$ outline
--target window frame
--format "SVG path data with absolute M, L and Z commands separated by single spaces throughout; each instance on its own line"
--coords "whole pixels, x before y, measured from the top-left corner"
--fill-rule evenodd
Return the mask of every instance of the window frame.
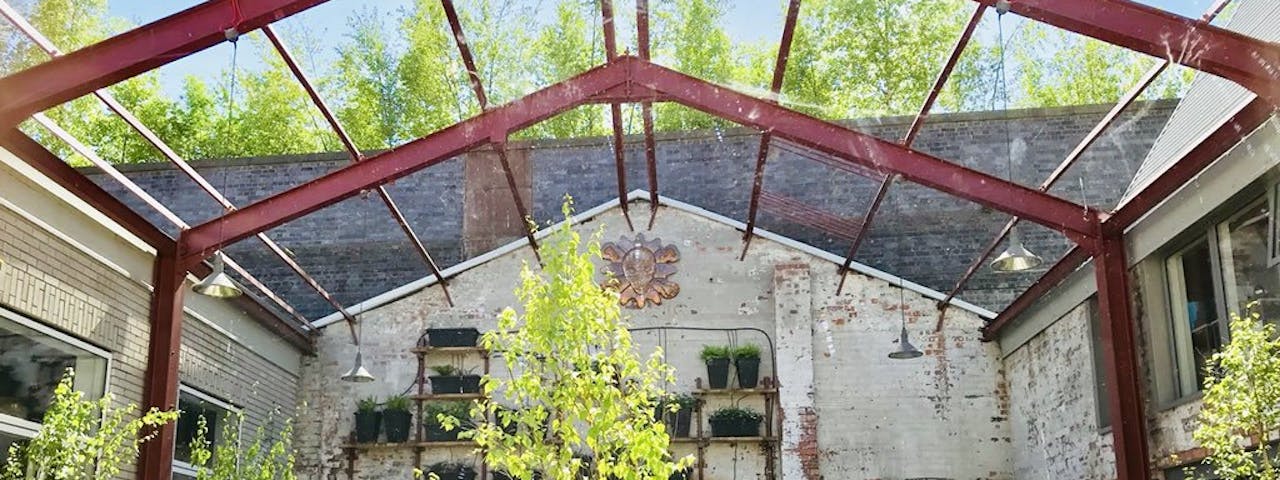
M 1102 339 L 1102 321 L 1098 296 L 1096 293 L 1087 298 L 1082 305 L 1086 309 L 1085 313 L 1090 333 L 1090 352 L 1094 378 L 1093 383 L 1096 425 L 1100 432 L 1110 431 L 1112 425 L 1107 382 Z
M 1215 301 L 1215 312 L 1219 341 L 1225 344 L 1230 338 L 1225 306 L 1219 243 L 1217 239 L 1217 226 L 1223 222 L 1215 221 L 1190 240 L 1182 243 L 1177 249 L 1164 256 L 1163 268 L 1166 291 L 1166 303 L 1169 315 L 1165 327 L 1170 329 L 1170 345 L 1176 401 L 1200 394 L 1194 357 L 1192 335 L 1186 311 L 1175 304 L 1180 297 L 1185 301 L 1185 283 L 1179 262 L 1184 254 L 1203 243 L 1209 254 L 1212 287 Z
M 179 383 L 179 404 L 180 406 L 182 394 L 188 394 L 202 401 L 207 402 L 224 410 L 233 415 L 242 414 L 244 409 L 219 397 L 205 392 L 197 388 L 184 383 Z M 176 459 L 177 438 L 175 434 L 174 443 L 171 447 L 175 452 L 173 463 L 173 473 L 195 478 L 197 474 L 195 466 L 187 462 Z M 238 431 L 242 426 L 237 426 Z
M 108 395 L 111 390 L 111 380 L 114 360 L 111 352 L 42 322 L 0 305 L 0 318 L 45 335 L 53 339 L 101 358 L 105 361 L 102 395 Z M 43 424 L 5 414 L 0 413 L 0 432 L 28 439 L 33 438 L 40 430 Z

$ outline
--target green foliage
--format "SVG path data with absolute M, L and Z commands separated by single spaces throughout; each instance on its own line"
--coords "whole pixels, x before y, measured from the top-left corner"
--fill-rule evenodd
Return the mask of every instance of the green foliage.
M 138 417 L 136 404 L 121 409 L 110 407 L 114 399 L 109 394 L 97 400 L 85 400 L 81 392 L 74 390 L 73 372 L 69 369 L 55 388 L 53 398 L 43 418 L 40 431 L 25 447 L 11 446 L 8 452 L 8 459 L 24 458 L 25 462 L 9 461 L 0 472 L 0 480 L 105 480 L 115 478 L 123 465 L 136 458 L 141 444 L 154 438 L 154 429 L 177 419 L 177 412 L 164 412 L 153 409 Z
M 1254 450 L 1246 446 L 1258 439 L 1268 439 L 1280 426 L 1280 342 L 1275 325 L 1262 320 L 1255 303 L 1250 304 L 1246 316 L 1234 316 L 1230 326 L 1231 340 L 1209 363 L 1198 427 L 1193 433 L 1193 439 L 1210 451 L 1206 459 L 1220 478 L 1229 479 L 1280 480 L 1280 465 L 1275 465 L 1274 448 L 1265 441 Z
M 425 414 L 424 421 L 430 424 L 452 426 L 462 426 L 468 424 L 470 420 L 470 415 L 472 406 L 471 402 L 459 401 L 455 402 L 432 402 L 427 404 L 424 408 Z
M 395 395 L 387 399 L 385 403 L 385 411 L 399 411 L 406 412 L 410 411 L 412 404 L 411 400 L 407 396 L 401 395 Z
M 700 358 L 705 361 L 720 359 L 727 359 L 731 358 L 732 354 L 731 348 L 727 346 L 713 345 L 704 345 L 700 353 Z
M 760 359 L 761 350 L 759 346 L 754 344 L 745 344 L 732 349 L 731 356 L 736 359 Z
M 716 421 L 740 421 L 757 422 L 762 421 L 763 417 L 761 414 L 750 409 L 735 407 L 726 407 L 717 410 L 710 415 L 710 419 Z
M 674 412 L 681 410 L 690 410 L 697 404 L 697 399 L 691 395 L 682 393 L 667 396 L 663 402 L 664 406 L 669 410 Z
M 449 364 L 443 364 L 430 367 L 437 375 L 442 376 L 453 376 L 462 374 L 459 368 L 453 365 Z
M 365 397 L 367 398 L 360 399 L 357 403 L 357 411 L 362 412 L 370 412 L 377 411 L 379 407 L 379 403 L 377 397 Z
M 486 398 L 477 402 L 470 417 L 483 420 L 470 435 L 484 451 L 485 461 L 493 468 L 527 480 L 538 470 L 549 478 L 570 478 L 582 468 L 594 479 L 663 479 L 692 462 L 691 456 L 675 461 L 669 451 L 669 436 L 663 424 L 654 419 L 655 399 L 663 397 L 662 383 L 673 381 L 673 369 L 662 362 L 660 351 L 642 361 L 622 318 L 616 295 L 595 284 L 596 273 L 593 261 L 600 257 L 598 234 L 585 244 L 567 223 L 542 244 L 541 254 L 544 264 L 540 274 L 525 266 L 516 295 L 523 304 L 522 315 L 509 307 L 500 314 L 498 328 L 485 334 L 481 343 L 487 350 L 504 352 L 502 358 L 511 376 L 486 376 L 483 383 Z M 509 421 L 535 428 L 517 428 L 513 434 L 489 419 L 501 409 Z M 595 457 L 589 466 L 575 455 Z M 515 405 L 514 409 L 500 406 L 498 398 Z M 564 215 L 569 218 L 570 202 L 565 202 Z
M 204 417 L 199 418 L 196 436 L 191 446 L 191 462 L 197 473 L 196 480 L 295 480 L 294 467 L 296 463 L 292 443 L 292 423 L 287 421 L 280 431 L 272 435 L 261 425 L 256 428 L 252 440 L 246 440 L 241 435 L 245 421 L 243 414 L 228 415 L 216 445 L 211 445 L 207 438 L 207 423 Z

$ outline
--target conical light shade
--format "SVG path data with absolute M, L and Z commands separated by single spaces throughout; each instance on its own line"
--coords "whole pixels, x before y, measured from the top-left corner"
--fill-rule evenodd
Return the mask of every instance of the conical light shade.
M 1029 270 L 1039 266 L 1043 263 L 1043 259 L 1037 255 L 1026 249 L 1021 240 L 1016 228 L 1010 233 L 1010 240 L 1006 249 L 994 260 L 990 264 L 992 269 L 1001 272 L 1017 272 Z
M 197 293 L 216 298 L 231 298 L 243 295 L 242 291 L 224 271 L 224 265 L 221 253 L 215 255 L 212 272 L 197 284 L 193 286 L 193 290 Z
M 892 359 L 912 359 L 920 357 L 924 354 L 910 343 L 907 330 L 904 325 L 901 331 L 898 349 L 887 356 Z
M 362 354 L 357 352 L 354 365 L 351 370 L 350 370 L 341 377 L 341 380 L 354 383 L 366 383 L 373 382 L 375 378 L 362 364 Z

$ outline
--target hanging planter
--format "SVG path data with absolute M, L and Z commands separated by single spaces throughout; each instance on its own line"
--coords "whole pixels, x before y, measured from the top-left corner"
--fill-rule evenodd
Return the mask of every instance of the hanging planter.
M 386 402 L 382 417 L 386 440 L 395 443 L 400 443 L 408 440 L 412 429 L 411 401 L 406 397 L 401 395 L 389 398 Z
M 709 421 L 713 437 L 754 437 L 759 436 L 760 425 L 763 418 L 761 414 L 749 409 L 733 407 L 718 409 L 710 416 Z
M 433 371 L 437 374 L 429 377 L 432 394 L 472 394 L 480 392 L 480 386 L 481 376 L 472 374 L 465 374 L 455 366 L 446 364 L 432 367 Z
M 701 352 L 701 359 L 705 362 L 707 369 L 709 389 L 723 389 L 727 387 L 730 361 L 730 353 L 729 347 L 705 345 Z
M 739 387 L 746 389 L 756 388 L 759 380 L 760 353 L 760 347 L 753 344 L 748 344 L 733 349 L 732 355 Z
M 355 441 L 358 443 L 372 443 L 377 441 L 379 436 L 382 424 L 382 412 L 378 411 L 378 403 L 375 397 L 359 400 L 355 414 Z
M 476 346 L 479 336 L 479 331 L 474 328 L 431 328 L 426 330 L 428 345 L 432 347 L 472 347 Z
M 437 402 L 426 405 L 423 421 L 424 435 L 426 441 L 455 441 L 459 439 L 460 433 L 469 429 L 469 422 L 465 421 L 469 418 L 470 402 Z M 451 430 L 446 430 L 440 421 L 440 415 L 459 419 L 460 423 L 459 427 Z
M 443 462 L 434 464 L 429 467 L 428 472 L 434 474 L 441 480 L 474 480 L 477 475 L 474 468 L 465 464 L 454 462 Z

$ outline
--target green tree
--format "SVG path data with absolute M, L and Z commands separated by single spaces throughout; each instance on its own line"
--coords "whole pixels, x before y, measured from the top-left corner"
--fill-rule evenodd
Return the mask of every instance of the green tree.
M 747 76 L 747 70 L 739 67 L 751 59 L 735 50 L 733 43 L 722 27 L 726 6 L 724 0 L 677 0 L 668 4 L 654 5 L 653 18 L 657 29 L 654 48 L 658 60 L 684 73 L 720 84 L 744 90 L 751 88 L 743 81 Z M 655 128 L 662 131 L 678 131 L 723 126 L 729 123 L 713 116 L 673 103 L 655 104 Z
M 320 123 L 318 112 L 305 91 L 281 58 L 260 33 L 255 32 L 242 38 L 238 42 L 251 42 L 261 54 L 264 67 L 256 70 L 245 69 L 241 58 L 225 72 L 217 96 L 224 99 L 217 123 L 212 128 L 211 136 L 214 144 L 209 147 L 214 157 L 235 157 L 306 153 L 336 149 L 338 144 L 330 138 L 328 125 Z M 242 55 L 248 45 L 239 45 Z
M 349 18 L 348 23 L 351 29 L 347 41 L 339 49 L 336 64 L 336 83 L 341 93 L 337 115 L 358 146 L 363 149 L 389 148 L 401 142 L 405 138 L 404 121 L 404 87 L 397 72 L 401 59 L 396 55 L 387 39 L 382 17 L 375 8 L 366 8 Z
M 541 86 L 549 85 L 581 73 L 604 62 L 605 54 L 598 19 L 600 14 L 596 2 L 563 1 L 557 4 L 555 22 L 543 27 L 534 45 L 534 60 L 537 66 L 534 71 L 536 85 Z M 609 118 L 603 105 L 585 105 L 570 110 L 528 129 L 522 136 L 533 137 L 562 138 L 594 136 L 602 136 L 610 133 Z
M 191 446 L 191 462 L 197 473 L 196 480 L 294 480 L 295 454 L 292 443 L 292 423 L 287 421 L 279 432 L 273 435 L 269 433 L 265 425 L 258 426 L 252 439 L 247 441 L 242 436 L 245 421 L 244 414 L 228 415 L 217 443 L 212 445 L 208 438 L 207 420 L 203 417 L 198 419 L 196 437 Z
M 400 24 L 401 35 L 407 42 L 408 48 L 398 60 L 396 75 L 401 86 L 400 95 L 406 136 L 412 138 L 421 137 L 476 113 L 480 108 L 466 94 L 470 86 L 440 2 L 435 0 L 417 0 L 411 9 L 403 14 Z
M 662 422 L 655 420 L 656 399 L 663 397 L 662 383 L 673 379 L 673 371 L 656 352 L 645 361 L 639 357 L 621 314 L 616 293 L 609 293 L 596 284 L 593 260 L 600 258 L 599 232 L 585 245 L 567 221 L 541 248 L 544 269 L 539 274 L 524 266 L 517 294 L 524 307 L 522 315 L 509 307 L 499 317 L 498 327 L 484 336 L 481 344 L 491 351 L 500 351 L 511 376 L 486 375 L 483 382 L 487 400 L 478 401 L 470 414 L 479 421 L 476 429 L 469 433 L 484 451 L 485 461 L 495 469 L 509 472 L 514 478 L 531 479 L 536 471 L 551 479 L 581 478 L 580 472 L 588 472 L 592 479 L 667 479 L 673 472 L 689 466 L 693 459 L 688 457 L 675 461 L 669 452 L 669 436 Z M 459 419 L 441 416 L 440 420 L 449 428 L 457 427 Z M 515 407 L 503 407 L 493 398 L 503 398 Z M 568 219 L 571 205 L 567 200 L 563 211 Z
M 1274 324 L 1262 320 L 1255 301 L 1244 316 L 1235 316 L 1230 324 L 1231 340 L 1209 363 L 1198 426 L 1192 438 L 1210 451 L 1206 459 L 1220 478 L 1229 479 L 1273 480 L 1280 479 L 1280 465 L 1275 464 L 1274 449 L 1268 441 L 1280 426 L 1280 341 Z M 1256 449 L 1246 446 L 1257 442 Z
M 43 418 L 40 432 L 23 447 L 11 445 L 8 454 L 9 461 L 0 472 L 0 480 L 105 480 L 115 478 L 124 464 L 137 457 L 140 445 L 154 437 L 151 433 L 142 434 L 177 419 L 177 412 L 162 412 L 154 408 L 138 417 L 136 404 L 122 408 L 112 408 L 113 397 L 108 394 L 97 400 L 85 400 L 82 393 L 74 390 L 74 373 L 69 369 L 56 388 L 51 402 Z

